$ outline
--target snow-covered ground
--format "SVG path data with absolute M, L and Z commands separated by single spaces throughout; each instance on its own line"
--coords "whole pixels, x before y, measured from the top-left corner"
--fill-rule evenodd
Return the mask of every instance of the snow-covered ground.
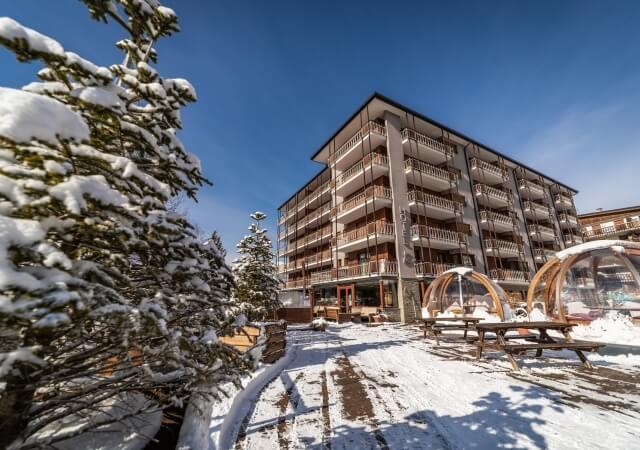
M 635 448 L 640 440 L 640 369 L 632 359 L 592 356 L 596 369 L 585 370 L 571 352 L 545 354 L 542 359 L 525 358 L 522 372 L 514 373 L 504 357 L 494 354 L 480 361 L 475 360 L 472 345 L 449 341 L 437 348 L 431 339 L 424 340 L 417 327 L 393 324 L 371 327 L 359 324 L 331 325 L 325 333 L 291 328 L 288 333 L 289 353 L 283 370 L 260 391 L 253 386 L 255 395 L 246 396 L 231 409 L 229 423 L 219 424 L 220 407 L 214 404 L 211 434 L 210 448 L 324 448 L 353 450 L 363 448 L 452 448 L 456 449 L 531 448 Z M 226 430 L 226 436 L 218 440 L 220 429 Z

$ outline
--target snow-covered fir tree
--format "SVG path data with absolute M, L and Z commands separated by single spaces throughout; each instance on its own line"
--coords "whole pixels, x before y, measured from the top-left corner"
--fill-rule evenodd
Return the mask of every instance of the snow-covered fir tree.
M 211 235 L 210 240 L 216 247 L 220 253 L 223 257 L 225 259 L 227 255 L 227 251 L 224 247 L 222 240 L 220 236 L 216 230 L 214 230 Z
M 274 312 L 281 306 L 277 296 L 278 281 L 272 244 L 267 235 L 267 230 L 261 227 L 261 221 L 267 218 L 263 212 L 255 212 L 249 216 L 255 221 L 248 228 L 250 234 L 245 236 L 237 245 L 237 251 L 241 256 L 234 261 L 233 268 L 236 285 L 234 292 L 236 300 L 241 303 L 249 306 L 249 320 L 263 320 L 273 317 Z
M 58 42 L 8 18 L 0 18 L 0 42 L 22 62 L 39 61 L 43 66 L 36 81 L 20 89 L 0 88 L 0 387 L 0 447 L 38 446 L 41 434 L 64 419 L 77 418 L 79 425 L 49 436 L 47 445 L 133 414 L 181 403 L 196 391 L 216 395 L 215 387 L 224 382 L 237 382 L 248 364 L 238 352 L 218 342 L 218 336 L 232 331 L 237 309 L 230 299 L 231 275 L 217 247 L 200 243 L 187 219 L 165 207 L 170 198 L 183 194 L 195 199 L 197 188 L 205 182 L 197 159 L 185 149 L 175 132 L 181 128 L 180 109 L 197 98 L 192 85 L 182 78 L 163 78 L 152 65 L 158 59 L 153 44 L 179 30 L 176 14 L 155 0 L 84 0 L 92 18 L 120 27 L 125 37 L 117 43 L 125 61 L 103 68 L 65 49 Z M 93 422 L 79 419 L 94 415 L 106 404 L 134 395 L 141 397 L 137 407 Z

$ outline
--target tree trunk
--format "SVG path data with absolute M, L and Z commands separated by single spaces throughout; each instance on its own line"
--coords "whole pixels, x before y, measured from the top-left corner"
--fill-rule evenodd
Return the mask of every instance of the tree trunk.
M 0 448 L 7 448 L 23 432 L 27 425 L 29 420 L 29 411 L 33 402 L 33 398 L 35 391 L 35 383 L 30 379 L 29 374 L 33 370 L 33 366 L 25 364 L 16 364 L 14 367 L 14 372 L 19 372 L 19 375 L 10 375 L 5 377 L 6 385 L 4 390 L 0 396 Z

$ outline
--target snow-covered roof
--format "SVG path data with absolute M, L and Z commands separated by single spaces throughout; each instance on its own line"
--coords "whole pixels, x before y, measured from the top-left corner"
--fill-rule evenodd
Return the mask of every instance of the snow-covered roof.
M 459 275 L 464 276 L 469 274 L 473 272 L 473 269 L 468 267 L 461 266 L 459 267 L 455 267 L 448 270 L 443 273 L 455 273 Z

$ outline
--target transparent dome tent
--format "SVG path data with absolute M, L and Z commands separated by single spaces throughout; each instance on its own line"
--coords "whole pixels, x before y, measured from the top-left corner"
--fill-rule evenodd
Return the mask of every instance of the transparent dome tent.
M 556 253 L 535 275 L 530 285 L 527 296 L 527 309 L 530 317 L 543 316 L 554 320 L 585 322 L 589 322 L 614 312 L 640 320 L 640 243 L 626 241 L 604 240 L 584 243 Z
M 456 267 L 442 273 L 430 284 L 424 293 L 422 299 L 423 317 L 451 316 L 458 316 L 462 315 L 502 321 L 511 318 L 511 311 L 508 305 L 506 294 L 500 286 L 485 275 L 466 267 Z

